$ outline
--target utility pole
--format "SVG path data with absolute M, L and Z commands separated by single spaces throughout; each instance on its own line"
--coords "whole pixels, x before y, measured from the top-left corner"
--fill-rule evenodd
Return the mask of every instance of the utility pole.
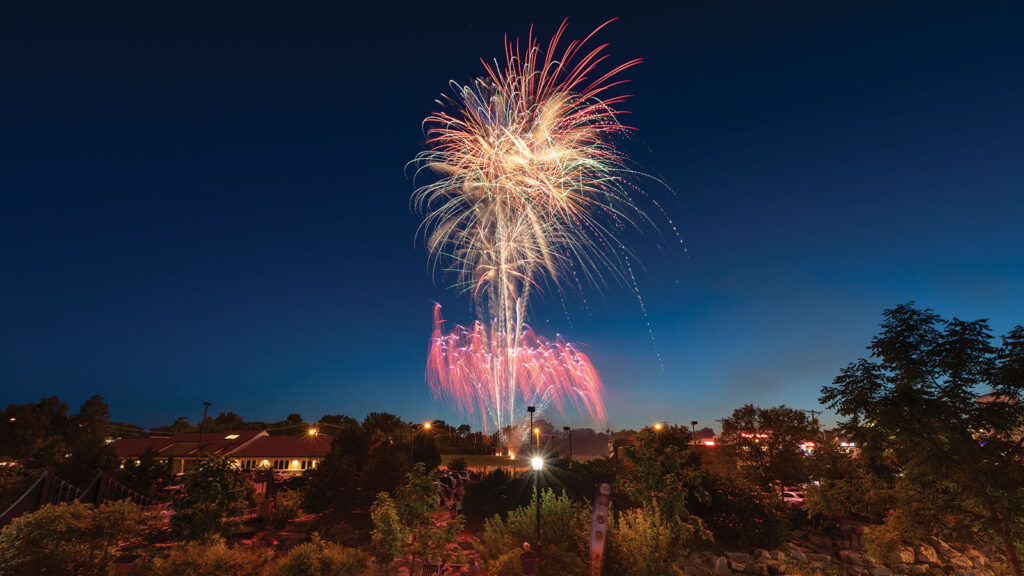
M 823 413 L 821 411 L 813 410 L 806 411 L 809 413 L 816 423 L 818 427 L 822 434 L 822 438 L 823 442 L 827 442 L 825 429 L 821 424 L 817 417 L 818 415 Z

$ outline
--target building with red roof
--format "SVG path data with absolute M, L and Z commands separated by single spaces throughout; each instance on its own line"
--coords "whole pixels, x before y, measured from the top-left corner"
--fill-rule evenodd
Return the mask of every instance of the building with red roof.
M 136 460 L 149 450 L 155 453 L 157 459 L 169 461 L 173 474 L 190 470 L 199 458 L 209 455 L 227 456 L 241 469 L 254 469 L 267 468 L 286 473 L 297 474 L 316 467 L 330 451 L 332 439 L 330 435 L 319 435 L 315 431 L 299 436 L 270 436 L 267 431 L 228 431 L 200 433 L 179 433 L 169 437 L 118 439 L 111 444 L 115 454 L 123 461 Z

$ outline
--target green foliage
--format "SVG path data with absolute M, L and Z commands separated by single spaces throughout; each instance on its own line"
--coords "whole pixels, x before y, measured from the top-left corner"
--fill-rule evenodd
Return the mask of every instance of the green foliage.
M 528 475 L 513 477 L 503 469 L 498 468 L 492 471 L 479 481 L 467 485 L 463 500 L 465 514 L 469 526 L 475 530 L 483 527 L 484 521 L 497 514 L 504 515 L 514 508 L 529 504 L 532 493 L 532 481 Z
M 637 434 L 632 445 L 624 450 L 624 459 L 617 481 L 619 489 L 613 499 L 622 508 L 647 506 L 649 510 L 654 508 L 676 528 L 677 545 L 688 550 L 695 539 L 706 539 L 710 537 L 701 519 L 689 512 L 694 506 L 709 499 L 704 484 L 708 472 L 700 467 L 700 457 L 689 449 L 690 444 L 683 440 L 683 435 L 672 430 L 679 427 L 666 427 L 659 431 L 646 429 Z
M 893 487 L 891 483 L 868 470 L 857 467 L 851 470 L 848 476 L 837 478 L 826 478 L 821 480 L 819 485 L 811 486 L 807 491 L 804 509 L 811 518 L 852 519 L 877 523 L 883 521 L 887 512 L 891 510 L 894 504 Z
M 722 427 L 721 450 L 729 452 L 748 481 L 767 490 L 772 490 L 777 486 L 802 484 L 808 480 L 809 474 L 805 457 L 799 449 L 799 445 L 820 435 L 817 429 L 817 422 L 811 419 L 806 412 L 781 406 L 766 409 L 748 404 L 734 411 L 732 416 L 723 420 Z
M 207 456 L 198 461 L 196 467 L 185 475 L 182 495 L 173 501 L 174 514 L 171 519 L 172 529 L 178 537 L 188 540 L 201 540 L 217 534 L 227 537 L 236 522 L 230 520 L 238 517 L 243 513 L 251 487 L 245 478 L 241 476 L 227 457 Z
M 386 564 L 390 564 L 402 553 L 404 544 L 410 540 L 409 531 L 402 522 L 398 510 L 398 505 L 387 492 L 380 492 L 371 508 L 371 516 L 374 526 L 374 530 L 372 534 L 372 543 L 377 553 L 376 558 Z
M 442 460 L 431 435 L 425 432 L 413 433 L 412 428 L 396 416 L 385 413 L 371 413 L 361 426 L 346 417 L 331 418 L 342 423 L 333 428 L 335 436 L 331 451 L 310 475 L 310 483 L 307 489 L 303 508 L 314 512 L 333 511 L 343 515 L 366 514 L 375 494 L 382 491 L 393 492 L 412 468 L 412 450 L 417 461 L 424 463 L 427 469 L 436 468 Z M 411 448 L 409 442 L 416 443 Z
M 123 501 L 110 503 L 99 508 L 76 502 L 69 504 L 48 505 L 33 513 L 20 516 L 0 532 L 0 576 L 21 576 L 29 574 L 46 574 L 76 576 L 106 576 L 112 562 L 119 554 L 140 547 L 151 530 L 153 520 L 131 503 Z
M 156 482 L 170 478 L 170 467 L 167 459 L 158 459 L 156 451 L 149 447 L 135 460 L 128 460 L 123 467 L 117 471 L 116 478 L 120 483 L 150 498 L 156 498 L 160 495 Z
M 451 460 L 447 466 L 448 470 L 459 472 L 467 470 L 467 463 L 465 459 L 460 457 Z
M 539 555 L 538 570 L 547 575 L 558 576 L 569 576 L 584 573 L 587 569 L 589 558 L 588 546 L 590 513 L 586 506 L 569 498 L 566 494 L 546 489 L 541 496 L 541 544 L 536 546 L 536 501 L 510 511 L 505 519 L 497 515 L 486 521 L 477 549 L 489 574 L 500 576 L 511 576 L 519 574 L 519 559 L 523 542 L 533 542 Z
M 62 458 L 65 439 L 71 430 L 67 405 L 55 396 L 48 398 L 41 398 L 39 402 L 20 405 L 10 404 L 0 417 L 0 458 L 22 462 L 26 466 L 37 468 L 47 467 Z
M 675 526 L 657 509 L 657 504 L 649 503 L 643 507 L 630 509 L 618 514 L 616 519 L 610 530 L 607 575 L 612 576 L 659 576 L 671 573 L 674 564 L 688 553 L 688 548 L 678 546 L 679 541 L 689 541 L 693 539 L 693 529 L 684 524 L 683 529 L 689 531 L 689 535 L 679 535 Z
M 280 490 L 275 494 L 272 521 L 273 526 L 277 528 L 282 528 L 286 526 L 288 521 L 298 517 L 301 512 L 301 505 L 304 499 L 304 492 L 301 490 Z
M 287 556 L 272 572 L 273 576 L 353 576 L 364 571 L 366 567 L 366 556 L 359 550 L 324 541 L 318 535 L 314 534 L 311 541 L 300 545 L 292 549 Z
M 416 558 L 435 561 L 449 559 L 455 556 L 448 547 L 456 541 L 464 526 L 464 519 L 458 516 L 444 525 L 434 525 L 432 518 L 440 502 L 440 496 L 435 484 L 437 477 L 436 471 L 427 472 L 424 465 L 418 462 L 407 476 L 406 482 L 397 489 L 393 498 L 386 493 L 379 494 L 370 512 L 375 526 L 373 541 L 378 549 L 378 558 L 388 562 L 400 555 L 410 557 L 414 562 Z
M 39 472 L 35 470 L 28 470 L 19 466 L 0 466 L 0 511 L 5 510 L 22 496 L 26 490 L 30 488 L 32 484 L 38 480 Z
M 272 551 L 238 547 L 228 547 L 222 539 L 213 539 L 205 542 L 189 542 L 176 544 L 165 553 L 148 558 L 132 569 L 131 576 L 267 576 L 273 555 Z
M 718 544 L 746 549 L 755 548 L 771 548 L 779 546 L 784 540 L 790 525 L 790 509 L 775 493 L 765 493 L 741 481 L 717 475 L 708 475 L 704 485 L 709 495 L 708 500 L 695 504 L 694 513 L 700 516 Z
M 1016 519 L 1024 517 L 1024 445 L 1018 441 L 1024 422 L 1024 327 L 1015 327 L 995 346 L 986 321 L 945 320 L 928 309 L 917 309 L 911 302 L 885 311 L 882 332 L 871 341 L 871 359 L 862 358 L 844 368 L 831 385 L 823 387 L 821 401 L 849 419 L 848 426 L 862 447 L 872 454 L 888 453 L 902 471 L 896 480 L 897 496 L 894 521 L 945 531 L 978 541 L 1001 541 L 1016 575 L 1022 574 L 1014 543 L 1024 540 L 1024 525 Z M 979 391 L 993 390 L 988 402 L 977 401 Z

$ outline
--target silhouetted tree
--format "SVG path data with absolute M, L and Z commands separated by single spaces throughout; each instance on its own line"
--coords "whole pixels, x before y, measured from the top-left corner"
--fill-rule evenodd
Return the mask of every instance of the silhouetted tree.
M 777 484 L 783 486 L 804 483 L 808 477 L 804 453 L 799 448 L 804 441 L 813 441 L 817 436 L 817 425 L 806 412 L 781 406 L 766 409 L 748 404 L 736 410 L 722 422 L 722 445 L 716 449 L 729 451 L 734 457 L 738 466 L 749 481 L 765 489 L 770 489 Z
M 1024 328 L 1016 326 L 995 345 L 987 321 L 945 320 L 929 309 L 917 309 L 912 302 L 883 312 L 882 332 L 871 340 L 871 359 L 859 359 L 845 367 L 831 385 L 823 387 L 821 401 L 849 419 L 848 426 L 861 446 L 872 451 L 889 453 L 902 470 L 896 481 L 896 506 L 880 533 L 897 539 L 912 537 L 921 527 L 952 532 L 960 536 L 985 541 L 1001 541 L 1015 575 L 1022 575 L 1016 545 L 1024 539 L 1024 470 L 1024 401 Z M 993 390 L 993 394 L 979 402 L 978 391 Z

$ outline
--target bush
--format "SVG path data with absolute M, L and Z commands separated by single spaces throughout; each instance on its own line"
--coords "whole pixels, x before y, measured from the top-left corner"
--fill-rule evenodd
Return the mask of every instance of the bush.
M 195 468 L 185 476 L 183 494 L 173 501 L 174 515 L 171 519 L 172 530 L 181 538 L 188 540 L 200 540 L 216 534 L 227 537 L 237 522 L 231 520 L 242 515 L 252 486 L 239 473 L 232 462 L 226 457 L 208 456 L 199 460 Z
M 353 576 L 362 572 L 366 567 L 366 556 L 359 550 L 324 541 L 318 535 L 314 534 L 312 541 L 302 544 L 291 550 L 287 557 L 279 564 L 273 572 L 273 576 Z
M 463 458 L 459 457 L 451 460 L 447 466 L 447 469 L 451 471 L 455 471 L 459 472 L 467 470 L 467 461 Z
M 609 526 L 608 574 L 612 576 L 659 576 L 671 573 L 673 564 L 689 552 L 688 548 L 677 544 L 676 528 L 660 512 L 656 506 L 650 505 L 641 508 L 631 509 L 618 514 L 614 526 Z M 693 533 L 691 529 L 689 536 L 681 538 L 682 542 L 692 541 Z
M 775 494 L 758 492 L 754 488 L 723 476 L 711 475 L 704 482 L 710 498 L 706 502 L 695 504 L 694 513 L 701 517 L 714 536 L 715 541 L 720 544 L 745 548 L 771 548 L 780 545 L 784 540 L 790 526 L 790 511 L 785 503 Z
M 482 528 L 484 521 L 497 514 L 504 515 L 515 508 L 528 505 L 533 492 L 532 481 L 528 475 L 523 475 L 519 477 L 512 477 L 504 470 L 499 468 L 491 472 L 478 482 L 470 483 L 467 487 L 463 498 L 464 512 L 469 528 L 473 530 Z
M 258 551 L 250 548 L 228 547 L 223 540 L 217 539 L 206 542 L 188 542 L 175 545 L 163 556 L 149 558 L 133 569 L 130 576 L 266 576 L 273 553 L 269 551 Z
M 0 532 L 0 576 L 21 576 L 29 574 L 43 574 L 85 576 L 106 576 L 114 559 L 122 553 L 142 545 L 149 530 L 151 518 L 130 502 L 123 501 L 110 503 L 99 508 L 76 502 L 68 504 L 47 505 L 35 512 L 18 517 Z
M 589 557 L 588 545 L 590 513 L 586 506 L 573 500 L 563 493 L 556 494 L 549 489 L 543 492 L 541 499 L 541 535 L 542 545 L 539 549 L 539 571 L 549 576 L 571 576 L 587 572 Z M 514 576 L 519 574 L 519 556 L 522 552 L 522 542 L 535 542 L 536 531 L 535 500 L 528 505 L 511 510 L 504 521 L 499 514 L 487 520 L 477 548 L 490 575 L 497 576 Z
M 298 517 L 301 511 L 301 505 L 304 498 L 304 493 L 299 490 L 282 490 L 277 493 L 275 497 L 272 518 L 272 522 L 273 526 L 280 529 L 285 527 L 288 521 Z

